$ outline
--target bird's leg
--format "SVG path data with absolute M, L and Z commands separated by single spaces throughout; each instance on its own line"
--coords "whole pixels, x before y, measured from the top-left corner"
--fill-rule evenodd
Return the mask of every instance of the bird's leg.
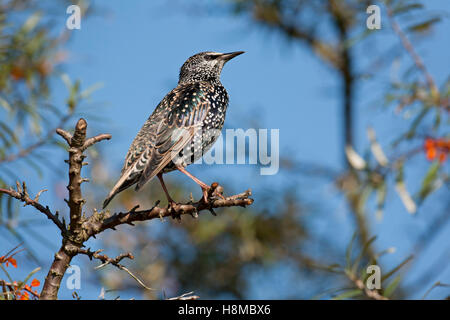
M 177 203 L 173 200 L 169 194 L 164 181 L 163 178 L 162 173 L 158 173 L 157 176 L 160 182 L 165 194 L 168 201 L 169 206 L 172 206 Z
M 176 166 L 177 169 L 186 175 L 199 185 L 201 187 L 203 195 L 203 198 L 206 204 L 208 201 L 208 191 L 210 188 L 210 186 L 209 186 L 191 174 L 183 167 L 181 166 Z

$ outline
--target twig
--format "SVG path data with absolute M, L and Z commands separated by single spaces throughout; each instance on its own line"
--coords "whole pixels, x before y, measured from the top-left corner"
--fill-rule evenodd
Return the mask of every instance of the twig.
M 65 139 L 69 146 L 71 143 L 72 135 L 68 132 L 62 129 L 58 128 L 56 129 L 56 133 Z
M 439 91 L 437 87 L 433 78 L 427 69 L 421 58 L 417 53 L 414 48 L 412 44 L 406 35 L 395 20 L 391 9 L 387 4 L 387 10 L 388 18 L 390 22 L 391 26 L 394 31 L 399 37 L 402 44 L 405 49 L 409 54 L 413 60 L 418 69 L 422 72 L 425 78 L 432 95 L 434 97 L 438 96 Z M 448 99 L 445 99 L 441 102 L 445 110 L 446 109 L 449 110 Z
M 134 256 L 130 253 L 125 253 L 121 254 L 115 258 L 113 259 L 106 255 L 102 254 L 99 253 L 103 251 L 102 249 L 98 250 L 94 252 L 89 249 L 87 249 L 77 248 L 77 253 L 86 255 L 92 260 L 93 258 L 102 261 L 103 265 L 110 264 L 116 265 L 122 260 L 125 258 L 132 259 L 134 259 Z M 97 267 L 98 268 L 101 266 Z
M 196 295 L 194 295 L 194 291 L 192 291 L 183 294 L 179 296 L 166 299 L 167 300 L 195 300 L 200 299 L 200 297 Z
M 66 227 L 63 222 L 58 219 L 58 214 L 53 214 L 48 206 L 44 206 L 38 202 L 40 194 L 46 190 L 39 191 L 35 198 L 31 199 L 27 191 L 27 187 L 24 181 L 21 188 L 19 183 L 17 183 L 17 192 L 11 188 L 7 189 L 0 188 L 0 193 L 3 193 L 15 198 L 25 203 L 24 206 L 29 205 L 33 206 L 35 208 L 46 215 L 48 219 L 52 220 L 53 223 L 60 229 L 62 233 L 66 233 Z
M 111 135 L 109 134 L 101 134 L 94 137 L 92 137 L 86 140 L 82 148 L 84 150 L 96 143 L 101 141 L 104 140 L 109 140 L 111 139 Z
M 78 248 L 77 253 L 87 255 L 92 260 L 93 258 L 102 261 L 102 264 L 96 267 L 95 269 L 99 269 L 109 264 L 111 264 L 122 270 L 126 272 L 136 281 L 143 287 L 148 290 L 155 290 L 145 285 L 137 276 L 136 276 L 128 269 L 124 266 L 118 263 L 125 258 L 134 259 L 134 256 L 130 253 L 124 253 L 120 255 L 113 259 L 105 255 L 99 253 L 103 250 L 98 250 L 93 252 L 89 249 Z

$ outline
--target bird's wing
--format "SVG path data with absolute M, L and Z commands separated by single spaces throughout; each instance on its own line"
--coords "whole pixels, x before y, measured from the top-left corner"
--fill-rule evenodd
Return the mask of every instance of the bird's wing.
M 210 103 L 207 94 L 210 85 L 206 83 L 187 83 L 179 86 L 171 91 L 160 103 L 141 129 L 134 140 L 127 154 L 120 178 L 112 189 L 104 203 L 104 208 L 110 202 L 114 195 L 137 183 L 136 190 L 138 190 L 147 182 L 160 172 L 191 140 L 201 126 L 210 108 Z
M 156 134 L 156 139 L 151 156 L 136 186 L 136 190 L 139 190 L 142 186 L 156 175 L 177 156 L 182 149 L 191 142 L 194 136 L 199 132 L 211 106 L 211 102 L 208 98 L 207 93 L 210 85 L 205 83 L 185 84 L 182 89 L 176 93 L 171 103 L 171 110 L 160 124 Z

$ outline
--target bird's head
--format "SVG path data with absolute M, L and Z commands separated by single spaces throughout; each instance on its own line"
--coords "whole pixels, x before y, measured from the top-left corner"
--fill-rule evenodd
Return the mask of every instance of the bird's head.
M 226 62 L 239 55 L 245 52 L 243 51 L 239 51 L 235 52 L 228 53 L 208 52 L 203 52 L 196 54 L 192 56 L 185 62 L 181 68 L 179 78 L 179 83 L 197 81 L 219 81 L 220 75 L 223 67 Z

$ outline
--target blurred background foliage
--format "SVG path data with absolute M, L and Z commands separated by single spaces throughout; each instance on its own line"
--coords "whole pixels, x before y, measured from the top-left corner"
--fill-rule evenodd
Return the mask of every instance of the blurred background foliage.
M 330 168 L 317 163 L 309 164 L 281 153 L 282 173 L 289 181 L 280 188 L 261 184 L 253 206 L 243 209 L 229 208 L 220 210 L 217 217 L 202 214 L 198 219 L 184 218 L 180 221 L 142 223 L 103 234 L 97 242 L 89 243 L 98 248 L 104 248 L 109 255 L 129 250 L 136 258 L 126 264 L 143 282 L 156 290 L 146 290 L 126 274 L 112 268 L 95 272 L 87 261 L 85 270 L 92 270 L 89 278 L 93 285 L 111 292 L 110 299 L 129 291 L 137 297 L 162 298 L 192 291 L 204 298 L 374 298 L 360 285 L 367 279 L 366 266 L 377 263 L 383 270 L 382 289 L 377 298 L 410 298 L 420 292 L 426 297 L 431 289 L 444 286 L 450 280 L 438 278 L 449 263 L 448 244 L 442 244 L 440 266 L 434 274 L 440 282 L 429 283 L 427 268 L 414 286 L 404 287 L 401 280 L 449 220 L 448 191 L 448 155 L 450 148 L 448 125 L 450 82 L 436 83 L 415 50 L 414 43 L 427 40 L 427 36 L 446 16 L 442 13 L 428 12 L 425 1 L 392 0 L 380 2 L 386 31 L 397 38 L 395 47 L 383 48 L 381 56 L 369 58 L 362 53 L 378 31 L 366 29 L 367 9 L 371 1 L 341 0 L 316 1 L 308 0 L 227 0 L 191 4 L 179 3 L 182 9 L 202 8 L 198 12 L 220 11 L 224 15 L 243 17 L 250 25 L 308 49 L 322 63 L 332 70 L 341 95 L 336 98 L 341 107 L 342 122 L 339 133 L 342 138 L 341 150 L 344 167 Z M 63 1 L 44 6 L 38 1 L 0 1 L 0 183 L 2 187 L 14 185 L 16 180 L 26 180 L 28 175 L 41 174 L 41 167 L 48 165 L 64 177 L 63 152 L 52 151 L 62 145 L 54 136 L 55 127 L 73 126 L 73 120 L 80 116 L 92 119 L 89 124 L 94 127 L 99 114 L 85 107 L 86 100 L 98 85 L 83 89 L 80 81 L 73 81 L 63 72 L 67 54 L 63 45 L 70 39 L 67 30 L 52 26 L 52 13 L 69 5 Z M 439 191 L 443 202 L 437 214 L 429 215 L 412 255 L 385 266 L 382 257 L 393 252 L 392 248 L 378 248 L 371 217 L 374 212 L 378 221 L 382 220 L 386 201 L 399 197 L 407 213 L 416 214 L 427 197 Z M 382 145 L 377 139 L 376 128 L 368 127 L 362 152 L 355 145 L 355 96 L 361 82 L 377 81 L 376 74 L 400 60 L 405 60 L 410 66 L 384 86 L 384 95 L 378 98 L 377 108 L 403 118 L 408 125 L 408 131 L 392 132 L 390 143 Z M 307 189 L 296 190 L 305 180 L 332 184 L 337 197 L 344 198 L 353 221 L 354 238 L 343 248 L 329 235 L 336 230 L 317 231 L 314 227 L 314 215 L 328 199 L 306 200 Z M 89 153 L 89 171 L 85 174 L 92 180 L 88 187 L 86 211 L 97 208 L 117 176 L 108 169 L 108 156 L 100 149 Z M 44 241 L 38 231 L 29 239 L 23 237 L 26 225 L 44 220 L 23 215 L 14 201 L 0 193 L 0 223 L 1 237 L 7 231 L 20 242 L 26 242 L 27 252 L 32 254 L 33 241 Z M 151 207 L 157 199 L 166 199 L 153 181 L 147 189 L 153 193 L 128 191 L 119 194 L 110 211 L 129 209 L 139 202 L 142 208 Z M 168 186 L 174 198 L 188 200 L 192 186 L 181 177 L 169 176 Z M 53 96 L 52 84 L 59 81 L 67 87 L 65 98 Z M 274 284 L 281 275 L 288 278 L 290 285 L 279 288 Z M 84 0 L 81 4 L 84 15 L 94 9 Z M 407 179 L 412 169 L 421 171 L 420 178 Z M 251 187 L 251 181 L 242 181 L 242 188 Z M 36 261 L 51 259 L 33 254 Z M 314 23 L 304 17 L 315 16 Z M 424 161 L 428 163 L 426 170 L 422 170 Z M 60 208 L 62 200 L 54 203 Z

